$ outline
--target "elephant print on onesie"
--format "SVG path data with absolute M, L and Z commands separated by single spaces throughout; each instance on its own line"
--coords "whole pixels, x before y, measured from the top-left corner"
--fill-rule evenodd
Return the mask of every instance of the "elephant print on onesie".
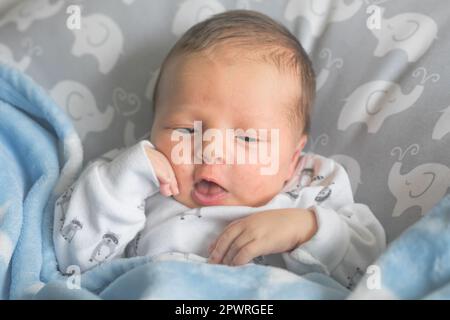
M 116 233 L 108 232 L 103 235 L 101 241 L 97 245 L 94 250 L 89 260 L 91 262 L 96 262 L 101 263 L 105 261 L 115 253 L 117 248 L 119 244 L 119 237 Z
M 325 186 L 317 195 L 314 200 L 319 204 L 323 203 L 326 200 L 331 196 L 332 192 L 331 186 L 335 183 L 333 181 L 329 186 Z
M 76 219 L 72 219 L 70 223 L 66 226 L 62 228 L 61 233 L 62 237 L 68 242 L 70 243 L 73 239 L 78 231 L 82 229 L 83 228 L 83 224 L 77 219 L 75 218 Z
M 297 199 L 299 195 L 301 189 L 306 186 L 310 185 L 313 179 L 314 172 L 313 168 L 304 168 L 300 173 L 297 178 L 297 182 L 293 188 L 289 189 L 286 193 L 294 199 Z
M 65 192 L 61 194 L 59 198 L 56 200 L 55 205 L 59 213 L 60 229 L 61 232 L 65 222 L 66 214 L 71 197 L 74 189 L 74 185 L 71 185 Z

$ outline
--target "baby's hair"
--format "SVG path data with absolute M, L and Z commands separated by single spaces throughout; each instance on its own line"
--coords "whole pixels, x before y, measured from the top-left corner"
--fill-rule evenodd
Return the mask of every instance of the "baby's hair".
M 171 58 L 184 54 L 199 52 L 210 52 L 220 44 L 229 43 L 240 48 L 248 49 L 249 55 L 254 55 L 266 62 L 271 62 L 281 71 L 289 71 L 298 77 L 300 94 L 295 99 L 294 106 L 289 108 L 289 120 L 295 126 L 303 125 L 303 133 L 310 135 L 310 114 L 315 95 L 315 76 L 311 61 L 298 40 L 286 27 L 264 14 L 249 10 L 231 10 L 213 16 L 191 27 L 174 45 L 163 62 L 155 86 L 152 99 L 154 110 L 158 99 L 158 89 L 160 80 L 166 65 Z M 254 50 L 258 48 L 263 50 Z

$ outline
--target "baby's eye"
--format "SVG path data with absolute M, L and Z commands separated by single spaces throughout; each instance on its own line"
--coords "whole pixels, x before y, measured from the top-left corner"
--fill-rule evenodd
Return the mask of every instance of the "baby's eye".
M 249 143 L 253 143 L 258 141 L 258 139 L 253 137 L 247 136 L 237 136 L 237 138 L 241 140 Z
M 189 134 L 193 134 L 194 132 L 194 128 L 175 128 L 175 130 L 180 131 L 178 132 Z

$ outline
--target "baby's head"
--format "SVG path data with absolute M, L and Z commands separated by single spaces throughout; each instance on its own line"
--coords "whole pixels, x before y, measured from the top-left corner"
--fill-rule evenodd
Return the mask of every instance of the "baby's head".
M 292 177 L 300 154 L 306 143 L 310 128 L 310 112 L 315 92 L 315 77 L 310 60 L 298 41 L 287 29 L 267 16 L 253 11 L 235 10 L 216 15 L 192 27 L 178 41 L 171 50 L 164 61 L 155 87 L 153 99 L 154 113 L 150 141 L 170 160 L 176 176 L 180 193 L 173 198 L 191 208 L 212 205 L 242 205 L 254 207 L 264 205 L 283 189 L 286 182 Z M 267 159 L 258 158 L 256 163 L 248 158 L 242 163 L 237 161 L 238 154 L 246 151 L 247 155 L 257 150 L 268 150 L 263 154 L 278 165 L 271 174 L 262 174 L 262 168 L 268 166 Z M 198 124 L 202 126 L 203 137 L 198 135 Z M 242 129 L 243 132 L 230 133 L 230 129 Z M 180 163 L 178 155 L 182 155 L 186 161 Z M 180 152 L 180 146 L 184 147 L 184 153 Z M 194 132 L 194 121 L 198 121 Z M 207 131 L 214 134 L 207 137 Z M 264 137 L 264 129 L 269 134 Z

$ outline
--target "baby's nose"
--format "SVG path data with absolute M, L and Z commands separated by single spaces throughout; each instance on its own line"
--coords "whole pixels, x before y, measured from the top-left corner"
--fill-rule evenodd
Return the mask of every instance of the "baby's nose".
M 203 162 L 206 164 L 225 164 L 225 162 L 224 157 L 220 153 L 216 155 L 215 152 L 212 152 L 212 154 L 209 154 L 209 152 L 203 152 Z
M 195 148 L 194 152 L 197 159 L 206 164 L 225 164 L 226 154 L 225 145 L 225 141 L 220 142 L 216 141 L 218 139 L 212 139 L 212 141 L 203 141 L 200 148 L 200 145 Z

